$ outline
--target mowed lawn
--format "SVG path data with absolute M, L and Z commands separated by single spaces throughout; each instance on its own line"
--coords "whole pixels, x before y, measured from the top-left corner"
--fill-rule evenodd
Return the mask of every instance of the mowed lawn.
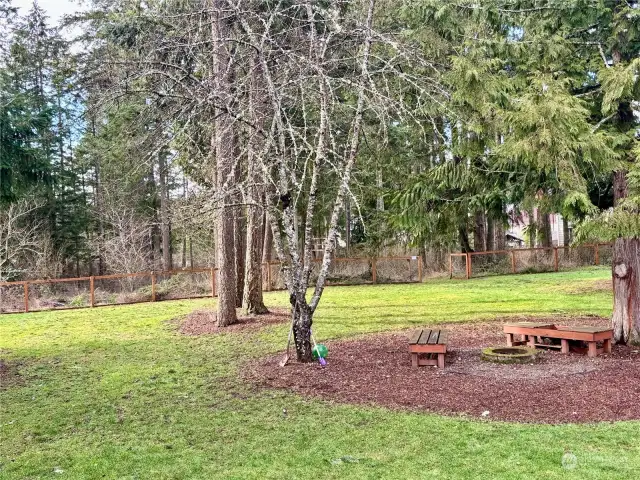
M 284 349 L 288 325 L 199 337 L 186 337 L 176 333 L 175 318 L 214 303 L 210 300 L 170 302 L 63 312 L 0 316 L 0 358 L 19 367 L 21 383 L 0 388 L 0 478 L 137 479 L 369 479 L 636 478 L 640 473 L 640 422 L 556 426 L 512 424 L 313 401 L 283 391 L 265 391 L 243 383 L 237 376 L 245 360 Z M 417 285 L 391 285 L 329 288 L 321 303 L 313 330 L 319 340 L 449 321 L 474 321 L 498 316 L 591 314 L 608 316 L 611 311 L 611 292 L 606 289 L 609 270 L 602 268 L 569 273 L 495 277 L 468 281 L 438 281 Z M 270 306 L 286 306 L 286 294 L 273 292 L 265 297 Z M 570 452 L 578 459 L 574 469 L 562 467 L 563 453 Z

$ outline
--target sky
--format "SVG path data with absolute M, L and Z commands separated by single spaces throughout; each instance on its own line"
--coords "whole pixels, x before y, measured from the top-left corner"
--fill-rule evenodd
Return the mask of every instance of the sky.
M 58 22 L 58 21 L 63 15 L 72 13 L 81 9 L 81 8 L 74 0 L 38 0 L 39 5 L 46 11 L 50 18 L 50 22 L 52 25 Z M 20 8 L 20 13 L 23 14 L 27 12 L 31 7 L 33 0 L 11 0 L 12 5 Z

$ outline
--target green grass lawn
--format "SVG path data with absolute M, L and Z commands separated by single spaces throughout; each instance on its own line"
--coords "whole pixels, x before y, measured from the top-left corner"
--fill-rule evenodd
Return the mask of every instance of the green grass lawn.
M 636 478 L 640 472 L 640 422 L 556 426 L 511 424 L 345 405 L 305 399 L 285 392 L 258 390 L 239 381 L 238 371 L 245 359 L 284 349 L 288 325 L 271 326 L 264 329 L 190 338 L 177 334 L 170 320 L 213 303 L 209 300 L 169 302 L 60 312 L 0 316 L 0 359 L 21 364 L 22 383 L 0 390 L 0 478 L 147 479 L 286 479 L 577 478 Z M 416 285 L 392 285 L 328 288 L 318 310 L 314 331 L 319 340 L 449 321 L 472 321 L 500 316 L 566 314 L 611 314 L 611 293 L 602 287 L 610 274 L 608 269 L 592 269 L 579 272 L 497 277 L 467 281 L 439 281 Z M 286 294 L 273 292 L 265 297 L 270 306 L 286 306 Z M 575 470 L 564 469 L 561 460 L 567 450 L 578 458 Z M 359 462 L 332 462 L 343 455 L 357 458 Z

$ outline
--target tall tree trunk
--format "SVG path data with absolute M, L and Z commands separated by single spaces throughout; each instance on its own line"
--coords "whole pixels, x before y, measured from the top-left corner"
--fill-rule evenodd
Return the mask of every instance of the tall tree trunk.
M 96 158 L 94 166 L 94 204 L 96 211 L 98 226 L 98 233 L 100 240 L 98 243 L 98 249 L 97 253 L 98 257 L 98 275 L 104 275 L 105 272 L 103 255 L 102 250 L 102 243 L 105 239 L 104 216 L 102 194 L 103 190 L 102 188 L 101 167 L 100 160 Z M 91 123 L 92 138 L 96 136 L 95 120 L 92 116 Z
M 260 169 L 258 156 L 263 142 L 261 140 L 262 136 L 259 131 L 250 131 L 247 159 L 247 204 L 247 229 L 245 263 L 244 267 L 245 273 L 242 300 L 242 307 L 249 314 L 264 314 L 269 312 L 263 302 L 261 261 L 263 246 L 263 200 L 264 194 L 261 186 L 257 180 L 260 176 Z M 250 117 L 257 130 L 264 130 L 267 111 L 266 96 L 259 59 L 252 55 L 251 60 L 252 73 L 250 94 Z
M 153 269 L 156 270 L 159 268 L 162 269 L 161 250 L 161 233 L 157 225 L 158 219 L 156 215 L 154 215 L 153 220 L 154 220 L 154 224 L 151 229 L 151 246 L 152 252 L 151 258 Z
M 186 232 L 183 236 L 182 240 L 181 263 L 181 268 L 186 268 L 187 262 L 187 255 L 186 251 L 187 247 L 187 237 Z M 186 205 L 187 195 L 187 180 L 185 175 L 183 178 L 183 196 Z
M 235 255 L 234 240 L 234 227 L 233 208 L 228 205 L 223 205 L 220 209 L 218 217 L 217 228 L 217 246 L 218 282 L 217 289 L 218 299 L 217 322 L 219 326 L 227 326 L 237 322 L 236 309 L 236 296 L 237 292 L 236 285 Z M 222 203 L 228 203 L 223 200 Z
M 154 166 L 152 165 L 146 179 L 148 191 L 152 193 L 152 212 L 153 224 L 151 228 L 150 235 L 151 258 L 153 270 L 162 269 L 162 258 L 161 254 L 162 248 L 162 241 L 160 225 L 162 220 L 159 218 L 160 202 L 158 192 L 158 186 L 155 177 Z
M 231 199 L 227 193 L 235 188 L 235 137 L 233 117 L 227 107 L 231 108 L 232 101 L 231 68 L 232 57 L 230 39 L 233 34 L 229 19 L 225 17 L 226 2 L 222 0 L 211 0 L 213 15 L 211 27 L 213 44 L 212 61 L 212 75 L 218 100 L 214 106 L 214 129 L 212 149 L 215 155 L 216 171 L 216 192 L 220 199 L 220 207 L 217 222 L 218 298 L 217 321 L 218 326 L 227 326 L 237 322 L 236 309 L 237 296 L 234 227 L 234 207 Z M 221 108 L 218 104 L 225 105 Z
M 550 214 L 544 212 L 541 216 L 541 235 L 542 233 L 541 243 L 543 247 L 548 248 L 553 246 L 552 237 L 552 232 L 550 218 Z
M 247 246 L 246 243 L 247 236 L 246 229 L 246 223 L 244 213 L 241 208 L 236 206 L 234 209 L 234 249 L 235 255 L 234 259 L 236 274 L 236 307 L 242 307 L 243 296 L 245 280 L 245 263 Z
M 378 168 L 376 171 L 376 185 L 378 189 L 378 194 L 376 200 L 376 209 L 379 211 L 384 211 L 385 209 L 384 198 L 382 192 L 384 187 L 382 169 Z
M 350 257 L 351 235 L 351 209 L 350 200 L 348 197 L 345 201 L 345 233 L 346 253 L 345 257 Z
M 494 221 L 495 246 L 496 250 L 504 250 L 506 247 L 506 237 L 505 226 L 503 222 L 502 218 L 501 218 Z
M 271 228 L 269 219 L 269 215 L 267 211 L 265 211 L 264 216 L 264 232 L 262 252 L 262 263 L 267 263 L 271 261 L 272 257 L 272 237 L 273 233 Z
M 612 272 L 614 295 L 614 302 L 612 320 L 612 326 L 614 333 L 614 342 L 623 344 L 630 343 L 636 344 L 640 343 L 640 238 L 617 238 L 614 243 Z M 616 171 L 614 175 L 614 202 L 617 206 L 620 201 L 628 195 L 627 171 Z
M 528 212 L 529 222 L 528 226 L 529 244 L 529 248 L 536 248 L 537 225 L 535 214 L 537 210 L 533 209 Z
M 418 250 L 418 255 L 421 257 L 422 265 L 425 266 L 427 265 L 427 246 L 426 244 L 421 242 L 419 247 Z M 433 253 L 436 258 L 435 264 L 438 265 L 437 260 L 437 256 L 438 250 L 437 248 L 432 250 Z
M 273 244 L 272 246 L 273 237 L 272 239 L 273 233 L 269 218 L 269 213 L 265 208 L 263 220 L 264 221 L 263 238 L 263 243 L 261 261 L 265 268 L 269 270 L 272 269 L 270 263 L 272 259 Z M 266 289 L 270 291 L 272 287 L 271 283 L 267 283 Z M 270 282 L 271 274 L 270 276 L 270 270 L 268 275 L 267 273 L 267 281 Z
M 168 176 L 166 160 L 167 153 L 163 148 L 158 154 L 158 175 L 159 197 L 161 245 L 162 255 L 162 266 L 163 270 L 168 271 L 172 270 L 171 233 L 171 228 L 169 214 L 169 209 Z
M 614 299 L 612 322 L 612 327 L 614 331 L 614 342 L 640 344 L 640 238 L 616 238 L 614 245 L 612 272 L 613 279 Z M 637 129 L 633 108 L 630 102 L 626 101 L 619 104 L 615 121 L 619 130 L 623 132 L 629 132 Z M 619 205 L 621 201 L 628 196 L 628 182 L 626 169 L 615 171 L 613 180 L 614 200 L 614 207 Z M 619 50 L 613 50 L 612 57 L 614 64 L 618 64 L 624 57 Z M 635 161 L 633 154 L 628 151 L 628 160 Z M 631 58 L 625 58 L 627 62 Z
M 232 197 L 234 205 L 233 211 L 234 219 L 234 242 L 236 281 L 236 307 L 240 308 L 242 305 L 245 277 L 246 235 L 246 208 L 239 205 L 246 205 L 246 194 L 238 188 L 243 172 L 243 160 L 246 158 L 242 156 L 239 141 L 240 125 L 236 123 L 234 126 L 234 165 L 233 182 L 236 187 Z M 235 69 L 233 69 L 230 76 L 230 82 L 232 86 L 235 81 Z
M 485 215 L 483 211 L 476 211 L 474 218 L 474 249 L 476 252 L 485 251 L 486 249 L 486 236 Z
M 469 241 L 469 237 L 467 232 L 467 228 L 463 226 L 461 226 L 458 230 L 460 243 L 461 247 L 461 251 L 464 253 L 468 253 L 473 251 L 473 250 L 470 245 Z
M 263 244 L 262 237 L 262 216 L 259 207 L 254 207 L 249 209 L 247 227 L 247 241 L 245 261 L 245 270 L 244 287 L 242 301 L 242 308 L 249 314 L 264 314 L 269 312 L 264 304 L 262 288 L 262 276 L 261 257 Z
M 298 362 L 312 362 L 311 330 L 313 318 L 313 313 L 306 301 L 297 299 L 293 295 L 291 298 L 293 321 L 293 334 L 297 357 Z
M 493 217 L 487 215 L 487 226 L 486 247 L 487 251 L 491 251 L 496 250 L 495 243 L 496 237 L 495 239 L 496 233 L 496 222 Z
M 612 273 L 613 277 L 614 299 L 614 306 L 612 318 L 612 327 L 614 331 L 614 342 L 623 344 L 630 343 L 640 345 L 640 239 L 634 238 L 617 238 L 614 244 Z
M 563 225 L 563 245 L 565 246 L 569 246 L 571 241 L 571 235 L 569 227 L 569 223 L 567 219 L 564 217 L 562 217 Z

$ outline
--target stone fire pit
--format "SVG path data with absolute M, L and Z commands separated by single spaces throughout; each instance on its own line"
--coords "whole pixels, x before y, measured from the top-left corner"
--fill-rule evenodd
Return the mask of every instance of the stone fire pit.
M 482 350 L 481 358 L 486 361 L 501 363 L 530 363 L 536 361 L 539 351 L 533 348 L 519 346 L 517 347 L 489 347 Z

